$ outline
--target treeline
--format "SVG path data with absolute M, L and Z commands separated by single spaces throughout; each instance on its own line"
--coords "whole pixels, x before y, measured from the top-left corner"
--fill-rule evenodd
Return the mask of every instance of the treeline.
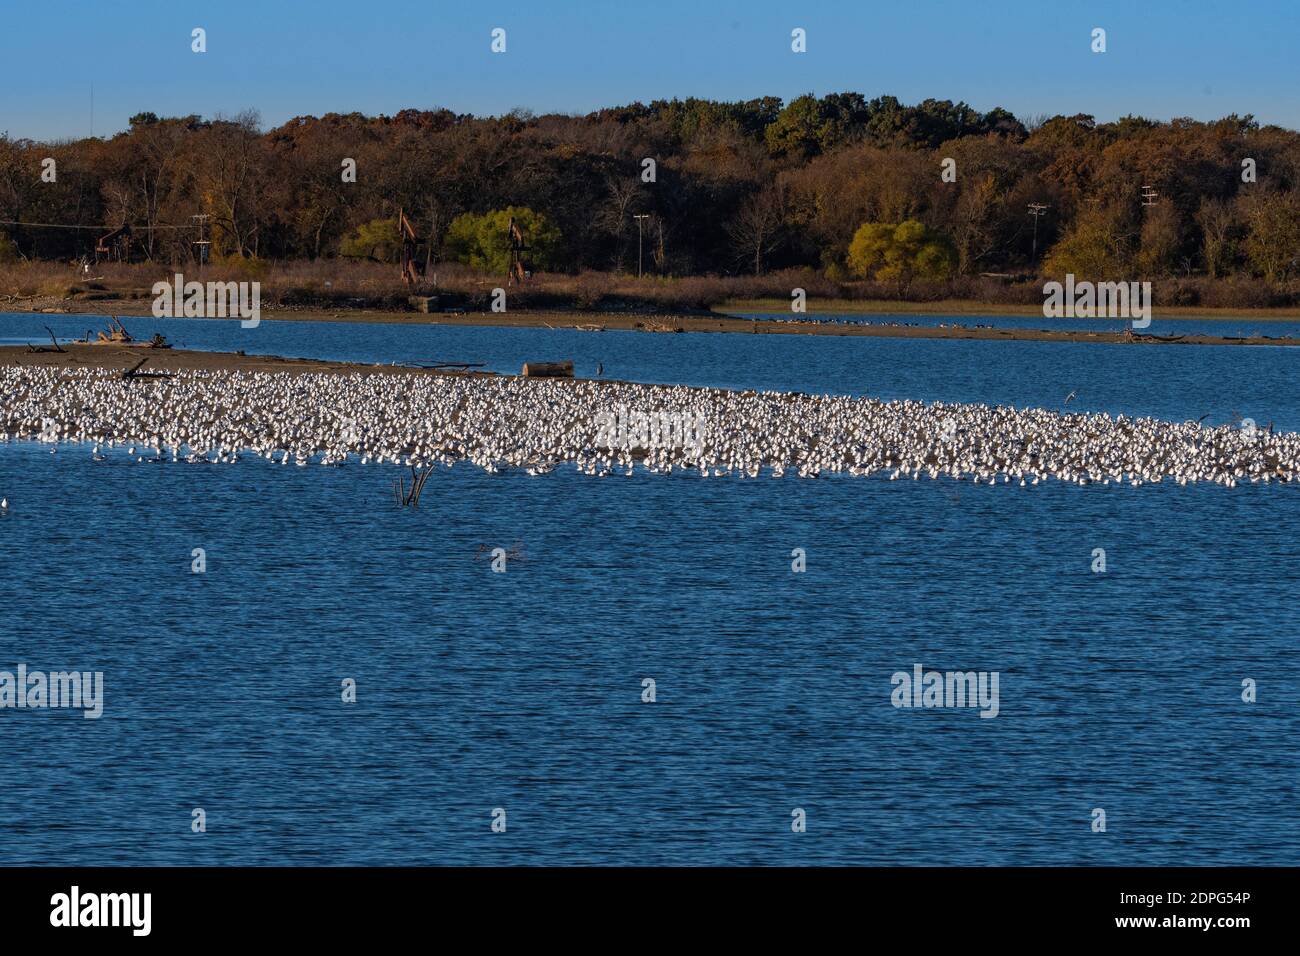
M 1300 262 L 1300 134 L 1235 115 L 1216 121 L 1124 119 L 1105 124 L 1081 114 L 1022 122 L 1001 108 L 983 114 L 963 103 L 929 100 L 911 107 L 891 98 L 846 94 L 729 103 L 692 99 L 633 104 L 581 116 L 514 114 L 492 118 L 411 109 L 386 118 L 355 114 L 302 117 L 263 132 L 256 114 L 209 120 L 140 114 L 116 137 L 43 144 L 0 135 L 0 220 L 86 226 L 86 230 L 0 225 L 0 259 L 75 259 L 93 250 L 97 225 L 132 224 L 139 258 L 172 265 L 193 261 L 196 214 L 205 214 L 213 258 L 320 259 L 344 255 L 388 260 L 397 255 L 395 216 L 401 207 L 420 234 L 420 258 L 471 261 L 466 238 L 512 206 L 545 235 L 546 268 L 561 272 L 636 271 L 640 235 L 645 271 L 664 275 L 751 274 L 810 266 L 834 281 L 870 276 L 871 256 L 851 251 L 859 231 L 916 222 L 935 243 L 931 266 L 961 276 L 1071 271 L 1092 278 L 1260 277 L 1277 284 L 1295 276 Z M 355 160 L 355 183 L 348 180 L 346 160 Z M 1046 206 L 1035 219 L 1029 204 Z

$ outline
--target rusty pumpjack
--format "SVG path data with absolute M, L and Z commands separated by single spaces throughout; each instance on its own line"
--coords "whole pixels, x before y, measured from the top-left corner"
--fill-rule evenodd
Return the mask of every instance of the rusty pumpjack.
M 129 223 L 125 223 L 120 227 L 102 236 L 98 239 L 95 251 L 95 259 L 96 265 L 102 258 L 121 262 L 125 262 L 129 260 L 132 237 L 132 231 Z
M 508 234 L 511 255 L 509 273 L 507 285 L 512 285 L 517 282 L 522 284 L 527 277 L 531 275 L 531 265 L 524 260 L 523 253 L 528 249 L 521 229 L 513 216 L 509 219 Z
M 424 268 L 416 259 L 416 252 L 418 240 L 414 229 L 408 218 L 404 215 L 404 210 L 399 208 L 398 225 L 399 236 L 402 244 L 401 255 L 402 276 L 408 288 L 414 288 L 422 280 L 424 273 Z
M 409 219 L 405 216 L 404 209 L 400 208 L 397 222 L 401 248 L 401 270 L 403 279 L 409 289 L 416 287 L 424 277 L 425 268 L 416 258 L 418 237 Z M 532 273 L 531 265 L 522 255 L 528 250 L 522 230 L 512 215 L 508 227 L 508 239 L 510 247 L 510 260 L 508 284 L 523 283 Z

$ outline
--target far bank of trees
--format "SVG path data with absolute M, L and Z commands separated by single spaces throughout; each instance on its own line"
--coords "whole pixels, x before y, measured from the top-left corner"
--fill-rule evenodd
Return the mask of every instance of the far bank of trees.
M 132 224 L 140 259 L 180 264 L 195 256 L 196 215 L 204 215 L 214 260 L 355 258 L 393 261 L 401 251 L 395 215 L 402 208 L 420 233 L 421 256 L 503 273 L 510 254 L 504 226 L 513 213 L 524 228 L 535 268 L 574 273 L 589 270 L 636 273 L 639 237 L 645 271 L 665 275 L 740 275 L 806 267 L 837 281 L 860 278 L 905 284 L 912 279 L 1071 272 L 1089 278 L 1231 277 L 1281 283 L 1300 277 L 1300 134 L 1234 115 L 1217 121 L 1124 119 L 1103 124 L 1084 114 L 1023 121 L 998 108 L 982 113 L 963 103 L 929 100 L 910 107 L 892 98 L 843 93 L 784 102 L 770 97 L 731 103 L 692 99 L 632 104 L 581 116 L 514 114 L 491 119 L 412 109 L 388 118 L 332 114 L 262 130 L 256 113 L 212 120 L 141 113 L 116 137 L 44 144 L 0 136 L 0 220 L 86 225 L 85 231 L 0 225 L 0 259 L 75 259 L 92 249 L 99 225 Z M 45 159 L 55 160 L 56 181 L 41 178 Z M 355 182 L 343 173 L 348 159 L 355 161 Z M 1028 214 L 1031 202 L 1046 207 L 1037 219 Z

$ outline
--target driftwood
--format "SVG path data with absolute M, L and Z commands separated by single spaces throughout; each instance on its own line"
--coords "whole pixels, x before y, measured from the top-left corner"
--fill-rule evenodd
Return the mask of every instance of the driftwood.
M 523 377 L 551 377 L 574 378 L 574 364 L 572 359 L 560 362 L 527 362 L 523 364 L 522 373 Z
M 28 353 L 64 353 L 67 351 L 60 346 L 54 333 L 49 327 L 44 327 L 51 337 L 52 347 L 28 345 Z
M 671 317 L 650 317 L 646 321 L 636 323 L 636 327 L 649 332 L 664 333 L 680 333 L 684 331 L 683 327 L 675 324 Z M 754 332 L 758 332 L 757 320 L 754 320 Z
M 433 470 L 433 466 L 426 466 L 422 469 L 411 465 L 411 484 L 408 490 L 405 477 L 393 482 L 393 491 L 399 507 L 418 506 L 419 499 L 425 483 Z
M 485 367 L 486 363 L 437 362 L 417 361 L 402 363 L 407 367 L 412 367 L 424 369 L 442 369 L 446 368 L 463 369 L 480 368 Z
M 133 342 L 134 340 L 116 316 L 111 316 L 109 332 L 99 332 L 99 340 L 102 342 L 125 343 Z

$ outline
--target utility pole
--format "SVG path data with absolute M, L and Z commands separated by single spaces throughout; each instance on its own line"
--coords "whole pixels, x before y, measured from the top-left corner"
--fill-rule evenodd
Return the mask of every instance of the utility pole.
M 1143 185 L 1141 194 L 1143 199 L 1142 205 L 1146 207 L 1158 205 L 1158 193 L 1153 186 L 1147 185 Z
M 642 235 L 643 227 L 643 220 L 648 219 L 648 214 L 637 214 L 632 217 L 638 221 L 638 278 L 642 278 L 642 257 L 643 239 Z
M 1050 205 L 1039 203 L 1028 203 L 1029 214 L 1034 217 L 1034 226 L 1032 252 L 1032 262 L 1037 263 L 1037 235 L 1039 218 L 1045 214 Z
M 203 272 L 202 267 L 208 261 L 210 242 L 207 238 L 206 233 L 207 224 L 210 218 L 210 214 L 197 214 L 190 217 L 199 230 L 199 238 L 192 243 L 197 247 L 197 257 L 201 276 Z

